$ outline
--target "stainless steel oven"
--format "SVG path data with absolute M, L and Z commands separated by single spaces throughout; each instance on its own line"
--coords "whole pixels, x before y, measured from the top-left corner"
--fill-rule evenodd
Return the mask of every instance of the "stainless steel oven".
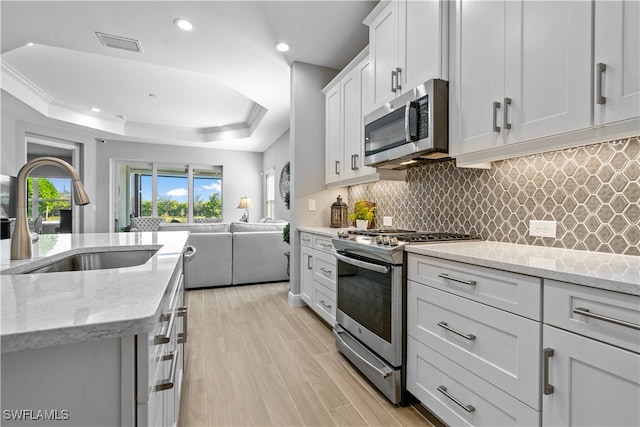
M 443 233 L 426 233 L 404 230 L 351 230 L 347 235 L 343 232 L 332 241 L 337 251 L 337 306 L 334 333 L 338 349 L 394 404 L 404 403 L 404 354 L 406 346 L 405 332 L 406 286 L 404 255 L 404 246 L 408 244 L 471 239 L 470 235 Z
M 337 324 L 334 331 L 338 348 L 394 403 L 399 403 L 401 399 L 401 368 L 403 356 L 402 298 L 403 274 L 402 266 L 339 251 L 336 255 L 337 261 L 337 307 L 336 318 Z

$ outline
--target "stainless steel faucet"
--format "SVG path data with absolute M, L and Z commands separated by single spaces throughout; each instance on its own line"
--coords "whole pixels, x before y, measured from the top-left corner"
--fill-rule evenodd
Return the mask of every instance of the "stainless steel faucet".
M 58 166 L 67 171 L 71 175 L 74 195 L 74 202 L 78 205 L 88 205 L 90 201 L 77 172 L 70 164 L 58 158 L 52 157 L 41 157 L 26 163 L 19 171 L 17 181 L 17 194 L 16 223 L 14 232 L 11 243 L 11 259 L 15 260 L 30 259 L 32 254 L 31 247 L 31 237 L 27 223 L 27 177 L 32 170 L 40 166 L 47 165 Z

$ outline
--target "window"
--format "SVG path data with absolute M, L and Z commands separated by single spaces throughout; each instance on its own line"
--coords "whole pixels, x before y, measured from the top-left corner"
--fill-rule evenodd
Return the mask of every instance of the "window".
M 166 222 L 192 222 L 196 219 L 222 218 L 222 166 L 203 166 L 160 164 L 148 163 L 150 164 L 119 164 L 119 195 L 118 199 L 119 207 L 120 224 L 124 225 L 128 223 L 128 216 L 164 217 Z
M 275 219 L 275 171 L 273 168 L 268 170 L 265 174 L 265 217 Z
M 27 216 L 33 219 L 39 216 L 43 217 L 44 221 L 60 221 L 60 209 L 71 209 L 71 180 L 64 178 L 48 178 L 44 177 L 36 178 L 29 177 L 27 181 L 27 191 L 28 197 Z

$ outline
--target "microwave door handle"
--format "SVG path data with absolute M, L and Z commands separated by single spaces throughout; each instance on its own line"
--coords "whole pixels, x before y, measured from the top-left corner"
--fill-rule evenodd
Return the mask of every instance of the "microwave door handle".
M 345 256 L 339 253 L 335 253 L 335 257 L 339 260 L 348 264 L 368 270 L 384 274 L 388 274 L 391 270 L 389 267 L 370 263 Z
M 417 140 L 418 136 L 411 134 L 411 110 L 413 109 L 417 110 L 417 106 L 415 102 L 407 101 L 405 108 L 405 141 L 410 142 Z

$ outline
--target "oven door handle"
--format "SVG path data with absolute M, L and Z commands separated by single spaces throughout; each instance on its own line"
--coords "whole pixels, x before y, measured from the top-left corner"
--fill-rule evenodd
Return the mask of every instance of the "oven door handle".
M 339 253 L 335 253 L 335 257 L 339 260 L 348 264 L 354 265 L 354 266 L 380 273 L 387 274 L 391 271 L 391 267 L 370 263 L 352 258 L 346 256 Z

